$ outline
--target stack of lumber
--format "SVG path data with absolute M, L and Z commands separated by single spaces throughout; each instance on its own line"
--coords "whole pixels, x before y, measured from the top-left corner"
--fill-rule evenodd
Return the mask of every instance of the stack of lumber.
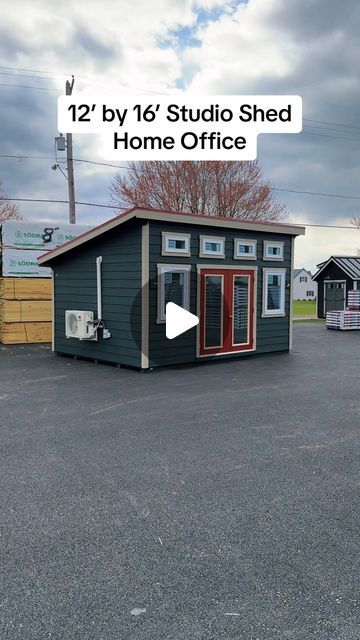
M 0 281 L 0 341 L 4 344 L 17 344 L 50 342 L 52 334 L 52 283 L 50 279 L 40 278 L 16 278 L 2 277 Z

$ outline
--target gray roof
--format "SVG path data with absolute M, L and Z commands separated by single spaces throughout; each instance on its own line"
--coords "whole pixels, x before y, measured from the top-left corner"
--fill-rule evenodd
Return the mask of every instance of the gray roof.
M 312 277 L 310 272 L 304 268 L 299 268 L 301 269 L 294 269 L 293 272 L 293 279 L 294 279 L 303 271 L 310 276 L 310 278 Z
M 328 260 L 318 265 L 319 269 L 313 277 L 314 281 L 322 270 L 331 262 L 335 264 L 348 276 L 353 279 L 360 279 L 360 256 L 353 256 L 355 257 L 347 256 L 331 256 Z

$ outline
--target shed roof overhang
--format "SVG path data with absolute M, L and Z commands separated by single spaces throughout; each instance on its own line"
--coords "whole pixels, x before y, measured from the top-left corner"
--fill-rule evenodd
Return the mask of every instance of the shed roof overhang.
M 240 219 L 196 214 L 140 207 L 135 207 L 127 211 L 90 230 L 70 241 L 53 250 L 39 256 L 37 260 L 40 265 L 44 265 L 50 262 L 54 259 L 119 226 L 133 219 L 180 223 L 184 224 L 201 225 L 211 227 L 221 227 L 225 228 L 283 234 L 294 236 L 305 235 L 305 228 L 301 226 L 270 222 L 245 221 Z

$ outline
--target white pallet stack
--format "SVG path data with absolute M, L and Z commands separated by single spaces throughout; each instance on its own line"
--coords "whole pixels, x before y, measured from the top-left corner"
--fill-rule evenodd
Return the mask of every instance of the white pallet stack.
M 344 311 L 329 311 L 326 315 L 326 325 L 327 329 L 348 330 L 360 330 L 360 290 L 350 290 L 348 293 L 348 309 Z
M 327 312 L 326 317 L 326 326 L 328 329 L 349 330 L 360 330 L 360 311 L 352 311 L 333 311 Z
M 348 306 L 350 310 L 359 310 L 360 312 L 360 290 L 350 290 L 348 293 Z

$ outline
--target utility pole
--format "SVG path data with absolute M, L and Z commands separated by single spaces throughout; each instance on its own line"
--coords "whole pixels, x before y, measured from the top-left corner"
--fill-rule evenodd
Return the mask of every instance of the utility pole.
M 69 224 L 76 224 L 75 201 L 75 189 L 74 180 L 73 157 L 72 134 L 67 132 L 66 137 L 67 165 L 68 188 L 69 198 Z M 66 95 L 71 95 L 73 90 L 74 82 L 74 76 L 72 76 L 72 82 L 66 81 Z

